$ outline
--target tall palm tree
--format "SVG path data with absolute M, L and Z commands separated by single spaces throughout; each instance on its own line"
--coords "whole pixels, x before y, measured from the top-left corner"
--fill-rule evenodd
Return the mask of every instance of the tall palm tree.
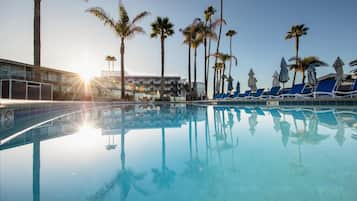
M 202 37 L 200 37 L 198 36 L 199 28 L 197 25 L 196 30 L 194 36 L 191 43 L 192 47 L 194 50 L 194 78 L 193 91 L 193 95 L 196 99 L 197 97 L 197 50 L 199 46 L 203 43 Z
M 288 32 L 287 33 L 285 38 L 286 40 L 295 38 L 295 42 L 296 42 L 295 46 L 296 50 L 296 66 L 300 65 L 299 64 L 299 59 L 298 61 L 299 56 L 299 52 L 300 38 L 305 35 L 307 35 L 307 31 L 310 29 L 307 27 L 306 28 L 304 24 L 300 24 L 302 25 L 296 25 L 292 26 L 290 31 Z M 294 86 L 296 78 L 296 74 L 297 72 L 295 70 L 294 74 L 293 83 L 292 83 Z M 303 80 L 305 80 L 305 75 L 303 72 Z
M 164 65 L 165 49 L 165 39 L 168 37 L 173 35 L 174 34 L 174 30 L 173 29 L 174 25 L 169 21 L 169 18 L 165 17 L 164 18 L 158 17 L 157 17 L 156 21 L 151 24 L 152 29 L 151 38 L 160 38 L 161 46 L 161 75 L 160 94 L 160 98 L 162 98 L 164 93 Z
M 146 11 L 140 13 L 131 20 L 130 19 L 124 6 L 121 2 L 119 5 L 119 18 L 116 22 L 103 8 L 97 7 L 91 8 L 86 11 L 88 12 L 96 17 L 111 29 L 113 30 L 116 35 L 120 38 L 121 42 L 120 52 L 121 60 L 121 98 L 123 99 L 125 96 L 125 85 L 124 62 L 125 44 L 126 40 L 134 37 L 138 33 L 145 33 L 144 29 L 136 24 L 144 18 L 150 14 Z
M 229 37 L 230 43 L 230 54 L 232 57 L 232 40 L 233 36 L 237 34 L 238 33 L 234 30 L 229 30 L 226 34 L 227 37 Z M 229 79 L 231 79 L 231 72 L 232 64 L 232 60 L 230 60 L 229 73 Z
M 204 42 L 205 50 L 205 93 L 207 99 L 208 84 L 209 72 L 210 61 L 210 57 L 207 56 L 211 54 L 211 39 L 209 36 L 208 41 L 208 49 L 206 48 L 207 44 L 207 40 L 206 38 Z M 205 23 L 206 27 L 211 27 L 212 25 L 212 17 L 215 13 L 216 11 L 214 7 L 213 6 L 209 6 L 204 12 L 205 18 Z
M 221 22 L 219 19 L 213 22 L 211 21 L 210 25 L 207 25 L 207 23 L 200 22 L 197 26 L 198 26 L 197 31 L 197 37 L 201 38 L 201 39 L 203 42 L 204 48 L 204 52 L 205 78 L 205 95 L 207 98 L 208 82 L 208 64 L 207 62 L 209 59 L 207 51 L 207 40 L 217 40 L 217 35 L 215 32 L 216 26 L 220 24 L 225 22 Z
M 218 41 L 217 40 L 216 54 L 220 53 L 219 52 L 221 38 L 222 32 L 222 28 L 223 24 L 221 23 L 219 28 Z M 220 0 L 220 20 L 223 21 L 223 0 Z M 215 84 L 216 78 L 214 75 L 214 79 L 213 96 L 214 96 L 217 90 L 216 88 L 215 90 Z M 217 59 L 216 57 L 215 63 L 217 63 Z
M 192 23 L 183 29 L 180 29 L 180 33 L 181 31 L 184 37 L 184 44 L 187 44 L 188 46 L 188 86 L 189 90 L 188 91 L 191 97 L 192 90 L 192 86 L 191 81 L 192 83 L 191 76 L 191 58 L 192 40 L 193 36 L 195 32 L 196 26 L 199 21 L 199 19 L 195 19 Z
M 219 69 L 222 69 L 220 73 L 219 74 L 221 82 L 221 93 L 224 93 L 224 81 L 226 77 L 225 72 L 226 66 L 226 62 L 232 60 L 234 60 L 236 66 L 238 63 L 238 61 L 236 57 L 235 56 L 223 53 L 220 53 L 211 55 L 212 56 L 216 58 L 216 59 L 221 61 L 223 66 Z
M 41 77 L 40 75 L 41 57 L 41 0 L 34 0 L 34 57 L 35 75 L 35 79 L 36 81 L 40 81 Z

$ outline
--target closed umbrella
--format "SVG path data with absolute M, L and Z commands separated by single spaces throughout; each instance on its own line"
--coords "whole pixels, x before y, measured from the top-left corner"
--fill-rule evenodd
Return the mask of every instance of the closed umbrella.
M 284 57 L 283 57 L 281 61 L 279 78 L 279 82 L 283 83 L 283 87 L 284 89 L 284 84 L 289 81 L 289 73 L 288 66 Z
M 237 81 L 236 88 L 236 93 L 239 94 L 240 92 L 240 83 L 241 82 Z
M 228 81 L 227 91 L 230 92 L 233 90 L 233 79 L 230 75 L 227 81 Z
M 249 77 L 248 82 L 248 86 L 251 90 L 252 91 L 256 91 L 257 89 L 257 84 L 256 86 L 257 80 L 254 75 L 255 75 L 255 74 L 251 68 L 250 71 L 248 74 Z
M 272 83 L 272 87 L 280 87 L 279 77 L 279 73 L 276 71 L 275 71 L 272 77 L 273 79 Z
M 312 65 L 308 65 L 310 66 L 306 69 L 308 78 L 308 84 L 313 85 L 311 86 L 315 86 L 317 82 L 316 71 L 315 65 L 311 64 Z
M 334 64 L 333 65 L 334 68 L 336 72 L 336 76 L 337 86 L 341 86 L 340 85 L 342 82 L 344 78 L 344 74 L 343 67 L 345 65 L 343 61 L 339 58 L 341 57 L 337 57 L 337 58 Z

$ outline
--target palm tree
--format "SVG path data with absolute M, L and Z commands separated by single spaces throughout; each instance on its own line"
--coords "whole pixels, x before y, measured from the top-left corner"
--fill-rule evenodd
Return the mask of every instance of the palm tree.
M 152 29 L 151 38 L 156 38 L 160 37 L 161 47 L 161 79 L 160 96 L 160 100 L 163 96 L 164 90 L 164 69 L 165 43 L 165 39 L 168 37 L 173 35 L 174 34 L 174 30 L 173 29 L 174 25 L 169 21 L 169 18 L 165 17 L 164 18 L 158 17 L 157 17 L 156 21 L 151 24 Z
M 287 33 L 285 38 L 286 40 L 295 38 L 295 42 L 296 42 L 295 46 L 296 50 L 296 66 L 300 65 L 299 64 L 298 61 L 299 63 L 298 57 L 299 59 L 299 47 L 300 37 L 307 35 L 307 31 L 310 29 L 307 27 L 306 28 L 304 24 L 300 24 L 302 25 L 296 25 L 292 26 L 290 31 L 288 32 Z M 293 83 L 292 83 L 294 86 L 296 78 L 296 74 L 297 72 L 295 70 L 294 74 Z M 305 75 L 303 72 L 303 80 L 305 80 Z
M 112 56 L 109 56 L 109 55 L 105 57 L 105 61 L 109 62 L 108 63 L 108 71 L 112 70 L 111 69 L 112 67 L 114 71 L 114 62 L 116 61 L 116 57 Z
M 204 56 L 205 62 L 204 60 L 205 68 L 205 95 L 207 98 L 208 82 L 208 64 L 207 62 L 209 59 L 207 51 L 207 39 L 212 40 L 217 40 L 217 35 L 215 32 L 216 26 L 221 23 L 226 23 L 224 22 L 223 22 L 218 19 L 219 20 L 217 20 L 213 22 L 211 20 L 210 25 L 207 25 L 207 23 L 200 22 L 197 26 L 198 26 L 197 31 L 197 37 L 201 38 L 202 42 L 203 40 L 204 50 Z
M 193 91 L 193 95 L 196 99 L 197 97 L 197 50 L 199 46 L 203 43 L 203 38 L 198 36 L 199 30 L 199 26 L 197 26 L 195 30 L 195 33 L 191 43 L 192 47 L 194 50 L 194 78 Z
M 328 66 L 329 65 L 325 62 L 319 59 L 318 57 L 314 56 L 307 56 L 309 57 L 301 58 L 297 58 L 293 57 L 289 59 L 290 63 L 292 61 L 298 61 L 299 65 L 294 64 L 290 65 L 290 69 L 293 70 L 295 71 L 293 72 L 300 72 L 304 74 L 304 73 L 306 70 L 310 65 L 314 65 L 316 67 L 324 66 Z M 305 76 L 303 76 L 303 78 L 302 82 L 304 83 Z
M 238 33 L 234 30 L 229 30 L 226 34 L 227 37 L 229 37 L 230 43 L 230 54 L 232 57 L 232 37 Z M 229 73 L 229 79 L 231 79 L 231 72 L 232 64 L 232 60 L 230 60 Z
M 223 66 L 221 69 L 222 69 L 220 74 L 221 86 L 221 93 L 224 93 L 224 81 L 226 77 L 225 75 L 226 63 L 229 59 L 230 62 L 230 60 L 234 60 L 235 61 L 235 65 L 239 64 L 238 63 L 237 58 L 235 56 L 227 54 L 221 53 L 217 53 L 219 54 L 214 54 L 210 56 L 214 56 L 216 59 L 221 61 Z
M 41 77 L 40 75 L 41 57 L 41 0 L 34 0 L 34 57 L 35 75 L 35 79 L 36 81 L 40 81 Z
M 125 8 L 121 2 L 119 5 L 119 19 L 116 21 L 107 13 L 102 8 L 98 7 L 91 8 L 86 11 L 98 18 L 99 20 L 104 22 L 104 25 L 108 25 L 115 33 L 119 37 L 121 41 L 120 53 L 121 59 L 121 98 L 123 99 L 125 96 L 125 77 L 124 73 L 125 71 L 124 66 L 124 62 L 125 44 L 126 40 L 134 37 L 138 33 L 145 33 L 144 29 L 136 24 L 145 17 L 149 15 L 149 12 L 145 11 L 140 13 L 136 16 L 131 21 Z
M 105 57 L 105 61 L 109 62 L 108 63 L 108 71 L 110 71 L 111 65 L 112 57 L 108 55 L 108 56 Z
M 184 44 L 187 44 L 188 46 L 188 86 L 189 90 L 188 91 L 190 94 L 190 96 L 192 91 L 191 76 L 191 56 L 192 40 L 195 30 L 197 23 L 198 21 L 199 23 L 199 19 L 195 19 L 190 25 L 183 29 L 180 29 L 180 31 L 184 36 Z
M 205 93 L 207 99 L 208 84 L 209 72 L 208 66 L 209 67 L 210 65 L 210 57 L 207 56 L 211 54 L 211 37 L 209 37 L 208 40 L 208 49 L 206 48 L 207 44 L 207 40 L 206 38 L 204 42 L 205 50 Z M 206 27 L 212 27 L 212 17 L 215 13 L 216 11 L 214 7 L 213 6 L 209 6 L 204 12 L 205 18 L 205 23 Z
M 232 40 L 233 36 L 237 34 L 238 33 L 234 30 L 233 29 L 229 30 L 226 34 L 227 37 L 229 37 L 229 54 L 232 55 Z M 232 64 L 232 60 L 230 60 L 229 65 L 229 77 L 231 77 Z
M 214 85 L 215 83 L 215 88 L 219 88 L 220 84 L 220 76 L 218 75 L 221 75 L 221 70 L 222 72 L 223 66 L 224 64 L 220 62 L 216 62 L 214 66 L 213 67 L 215 80 Z
M 223 24 L 221 22 L 219 29 L 218 39 L 217 43 L 216 54 L 218 54 L 219 53 L 220 43 L 222 32 L 222 28 Z M 223 0 L 220 0 L 220 20 L 223 21 Z M 216 83 L 215 85 L 216 78 L 214 75 L 214 81 L 213 92 L 213 96 L 214 96 L 217 90 L 215 87 Z M 219 58 L 216 57 L 215 63 L 217 63 L 217 59 Z M 219 89 L 218 90 L 219 92 Z

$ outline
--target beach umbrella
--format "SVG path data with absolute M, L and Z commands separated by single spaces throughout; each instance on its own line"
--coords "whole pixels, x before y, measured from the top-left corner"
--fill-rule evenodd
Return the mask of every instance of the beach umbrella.
M 241 93 L 240 92 L 240 82 L 238 81 L 237 80 L 236 89 L 237 94 Z
M 288 66 L 284 57 L 283 57 L 281 61 L 280 70 L 279 78 L 279 82 L 283 83 L 283 87 L 284 89 L 284 84 L 289 81 L 289 73 Z
M 272 77 L 273 79 L 272 83 L 272 87 L 280 87 L 279 77 L 279 73 L 276 71 L 275 71 Z
M 341 86 L 340 85 L 344 78 L 344 74 L 343 67 L 345 65 L 343 61 L 339 58 L 341 57 L 337 57 L 336 61 L 334 62 L 333 66 L 336 72 L 336 76 L 337 86 Z
M 251 70 L 250 68 L 250 72 L 248 74 L 249 77 L 248 82 L 248 86 L 251 90 L 252 91 L 256 91 L 257 89 L 257 87 L 256 82 L 257 84 L 257 79 L 255 78 L 255 74 L 252 68 Z

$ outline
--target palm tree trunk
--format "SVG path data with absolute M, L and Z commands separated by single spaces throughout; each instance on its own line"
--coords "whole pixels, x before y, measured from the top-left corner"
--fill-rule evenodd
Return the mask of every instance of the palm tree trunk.
M 230 38 L 230 56 L 232 57 L 232 35 Z M 232 63 L 232 59 L 231 57 L 230 59 L 229 73 L 229 77 L 231 77 L 231 73 Z
M 35 79 L 36 81 L 40 81 L 41 79 L 40 71 L 41 61 L 41 0 L 34 0 L 34 57 L 35 75 Z
M 211 38 L 209 38 L 208 43 L 208 50 L 207 55 L 209 56 L 205 59 L 207 59 L 207 69 L 208 67 L 206 76 L 207 78 L 207 87 L 206 98 L 208 98 L 208 87 L 209 73 L 210 63 L 210 59 L 209 55 L 211 54 Z M 210 18 L 209 23 L 210 28 L 212 25 L 212 19 Z M 215 84 L 215 78 L 213 84 L 214 86 Z M 213 89 L 213 94 L 215 90 L 216 89 Z
M 205 37 L 204 42 L 204 60 L 205 76 L 204 74 L 205 80 L 205 97 L 207 100 L 208 82 L 208 76 L 207 61 L 207 40 Z
M 221 91 L 222 89 L 222 95 L 224 92 L 225 80 L 224 75 L 225 77 L 225 70 L 226 66 L 224 62 L 223 64 L 223 66 L 222 79 L 221 77 L 222 81 L 222 87 Z
M 216 76 L 217 72 L 216 68 L 214 68 L 213 84 L 213 97 L 216 93 L 216 84 L 217 80 Z
M 222 23 L 220 23 L 219 33 L 217 43 L 216 54 L 218 54 L 219 53 L 220 43 L 222 32 Z M 220 16 L 220 20 L 223 21 L 223 0 L 220 0 L 220 11 L 221 9 Z M 218 58 L 216 56 L 215 63 L 217 63 Z M 216 92 L 214 91 L 213 93 L 215 94 Z M 218 91 L 220 90 L 218 89 L 217 89 Z
M 190 97 L 192 92 L 191 77 L 191 43 L 189 43 L 188 46 L 188 82 L 189 90 L 188 90 Z
M 296 68 L 299 68 L 299 57 L 298 59 L 299 55 L 299 37 L 296 37 Z M 292 85 L 294 86 L 296 81 L 296 79 L 297 69 L 294 69 L 294 76 Z
M 164 53 L 165 49 L 164 44 L 164 39 L 162 36 L 161 41 L 161 76 L 160 91 L 160 99 L 162 99 L 164 92 L 164 55 L 165 57 Z
M 121 60 L 121 99 L 124 99 L 125 97 L 125 82 L 124 65 L 124 60 L 125 46 L 124 41 L 125 43 L 123 36 L 121 39 L 121 46 L 120 50 Z
M 194 50 L 194 95 L 196 99 L 197 97 L 197 47 L 195 47 Z

